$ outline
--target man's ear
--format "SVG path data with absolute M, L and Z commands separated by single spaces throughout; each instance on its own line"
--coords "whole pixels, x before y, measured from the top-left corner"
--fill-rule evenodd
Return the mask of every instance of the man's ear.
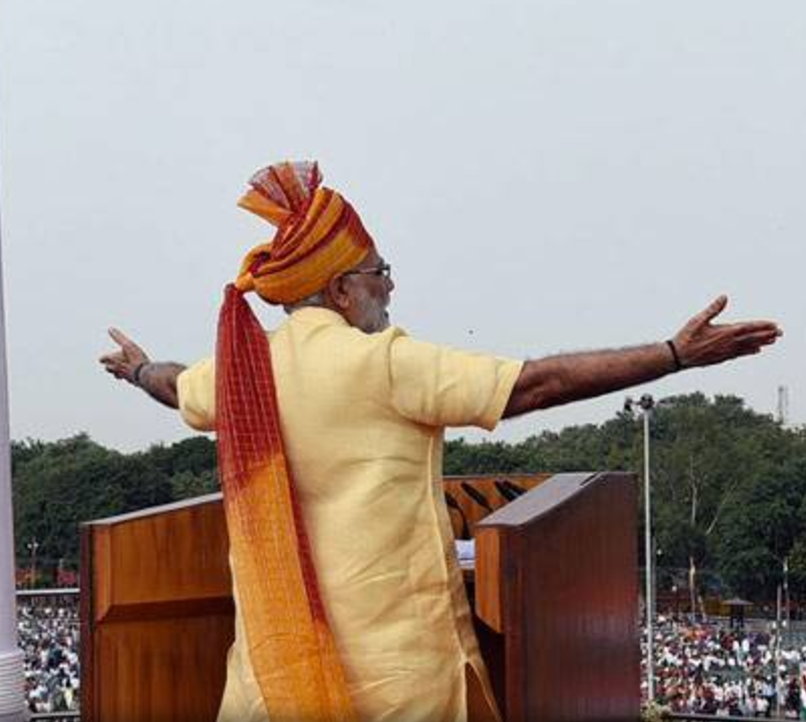
M 345 281 L 344 276 L 338 275 L 330 279 L 327 285 L 327 291 L 333 304 L 337 309 L 346 310 L 350 305 L 350 298 L 344 286 Z

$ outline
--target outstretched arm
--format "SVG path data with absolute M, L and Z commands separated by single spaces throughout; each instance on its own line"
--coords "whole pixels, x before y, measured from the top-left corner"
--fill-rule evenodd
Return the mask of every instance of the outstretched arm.
M 711 323 L 726 307 L 728 300 L 723 294 L 694 317 L 669 341 L 622 349 L 565 354 L 526 362 L 515 385 L 504 413 L 505 418 L 535 410 L 593 397 L 653 380 L 682 369 L 716 364 L 742 356 L 759 353 L 763 347 L 774 343 L 783 333 L 773 321 L 760 321 L 718 324 Z
M 119 350 L 102 356 L 100 360 L 106 371 L 118 378 L 142 389 L 157 401 L 172 408 L 178 408 L 177 377 L 185 369 L 184 365 L 172 362 L 152 362 L 145 351 L 119 330 L 112 327 L 109 331 L 110 337 L 118 344 Z

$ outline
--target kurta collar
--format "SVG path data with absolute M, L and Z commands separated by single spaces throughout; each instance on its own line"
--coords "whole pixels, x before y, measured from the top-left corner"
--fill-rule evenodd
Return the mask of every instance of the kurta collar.
M 289 318 L 295 322 L 301 322 L 308 325 L 321 326 L 349 326 L 347 320 L 341 315 L 333 310 L 320 307 L 306 307 L 293 311 Z

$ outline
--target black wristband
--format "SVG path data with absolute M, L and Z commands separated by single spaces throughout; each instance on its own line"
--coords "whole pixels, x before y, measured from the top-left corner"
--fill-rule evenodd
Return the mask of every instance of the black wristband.
M 673 358 L 674 364 L 674 371 L 676 372 L 682 370 L 684 367 L 680 359 L 676 348 L 673 340 L 669 339 L 666 343 L 670 350 Z
M 148 361 L 144 361 L 137 365 L 132 375 L 132 381 L 136 386 L 140 387 L 140 377 L 143 370 L 150 362 Z

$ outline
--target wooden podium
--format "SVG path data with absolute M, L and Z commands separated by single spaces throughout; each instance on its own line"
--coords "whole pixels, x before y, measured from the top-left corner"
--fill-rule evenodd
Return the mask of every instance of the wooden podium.
M 476 532 L 476 571 L 466 570 L 480 642 L 506 722 L 637 722 L 640 712 L 640 677 L 636 535 L 636 481 L 630 473 L 594 473 L 446 480 L 450 508 L 457 510 L 456 491 L 470 488 L 469 499 L 489 512 L 482 520 L 463 509 L 461 519 L 452 517 L 456 531 Z M 85 524 L 82 529 L 81 612 L 82 676 L 82 719 L 87 722 L 214 722 L 223 689 L 227 650 L 233 639 L 233 611 L 227 555 L 227 538 L 220 495 L 213 495 Z

